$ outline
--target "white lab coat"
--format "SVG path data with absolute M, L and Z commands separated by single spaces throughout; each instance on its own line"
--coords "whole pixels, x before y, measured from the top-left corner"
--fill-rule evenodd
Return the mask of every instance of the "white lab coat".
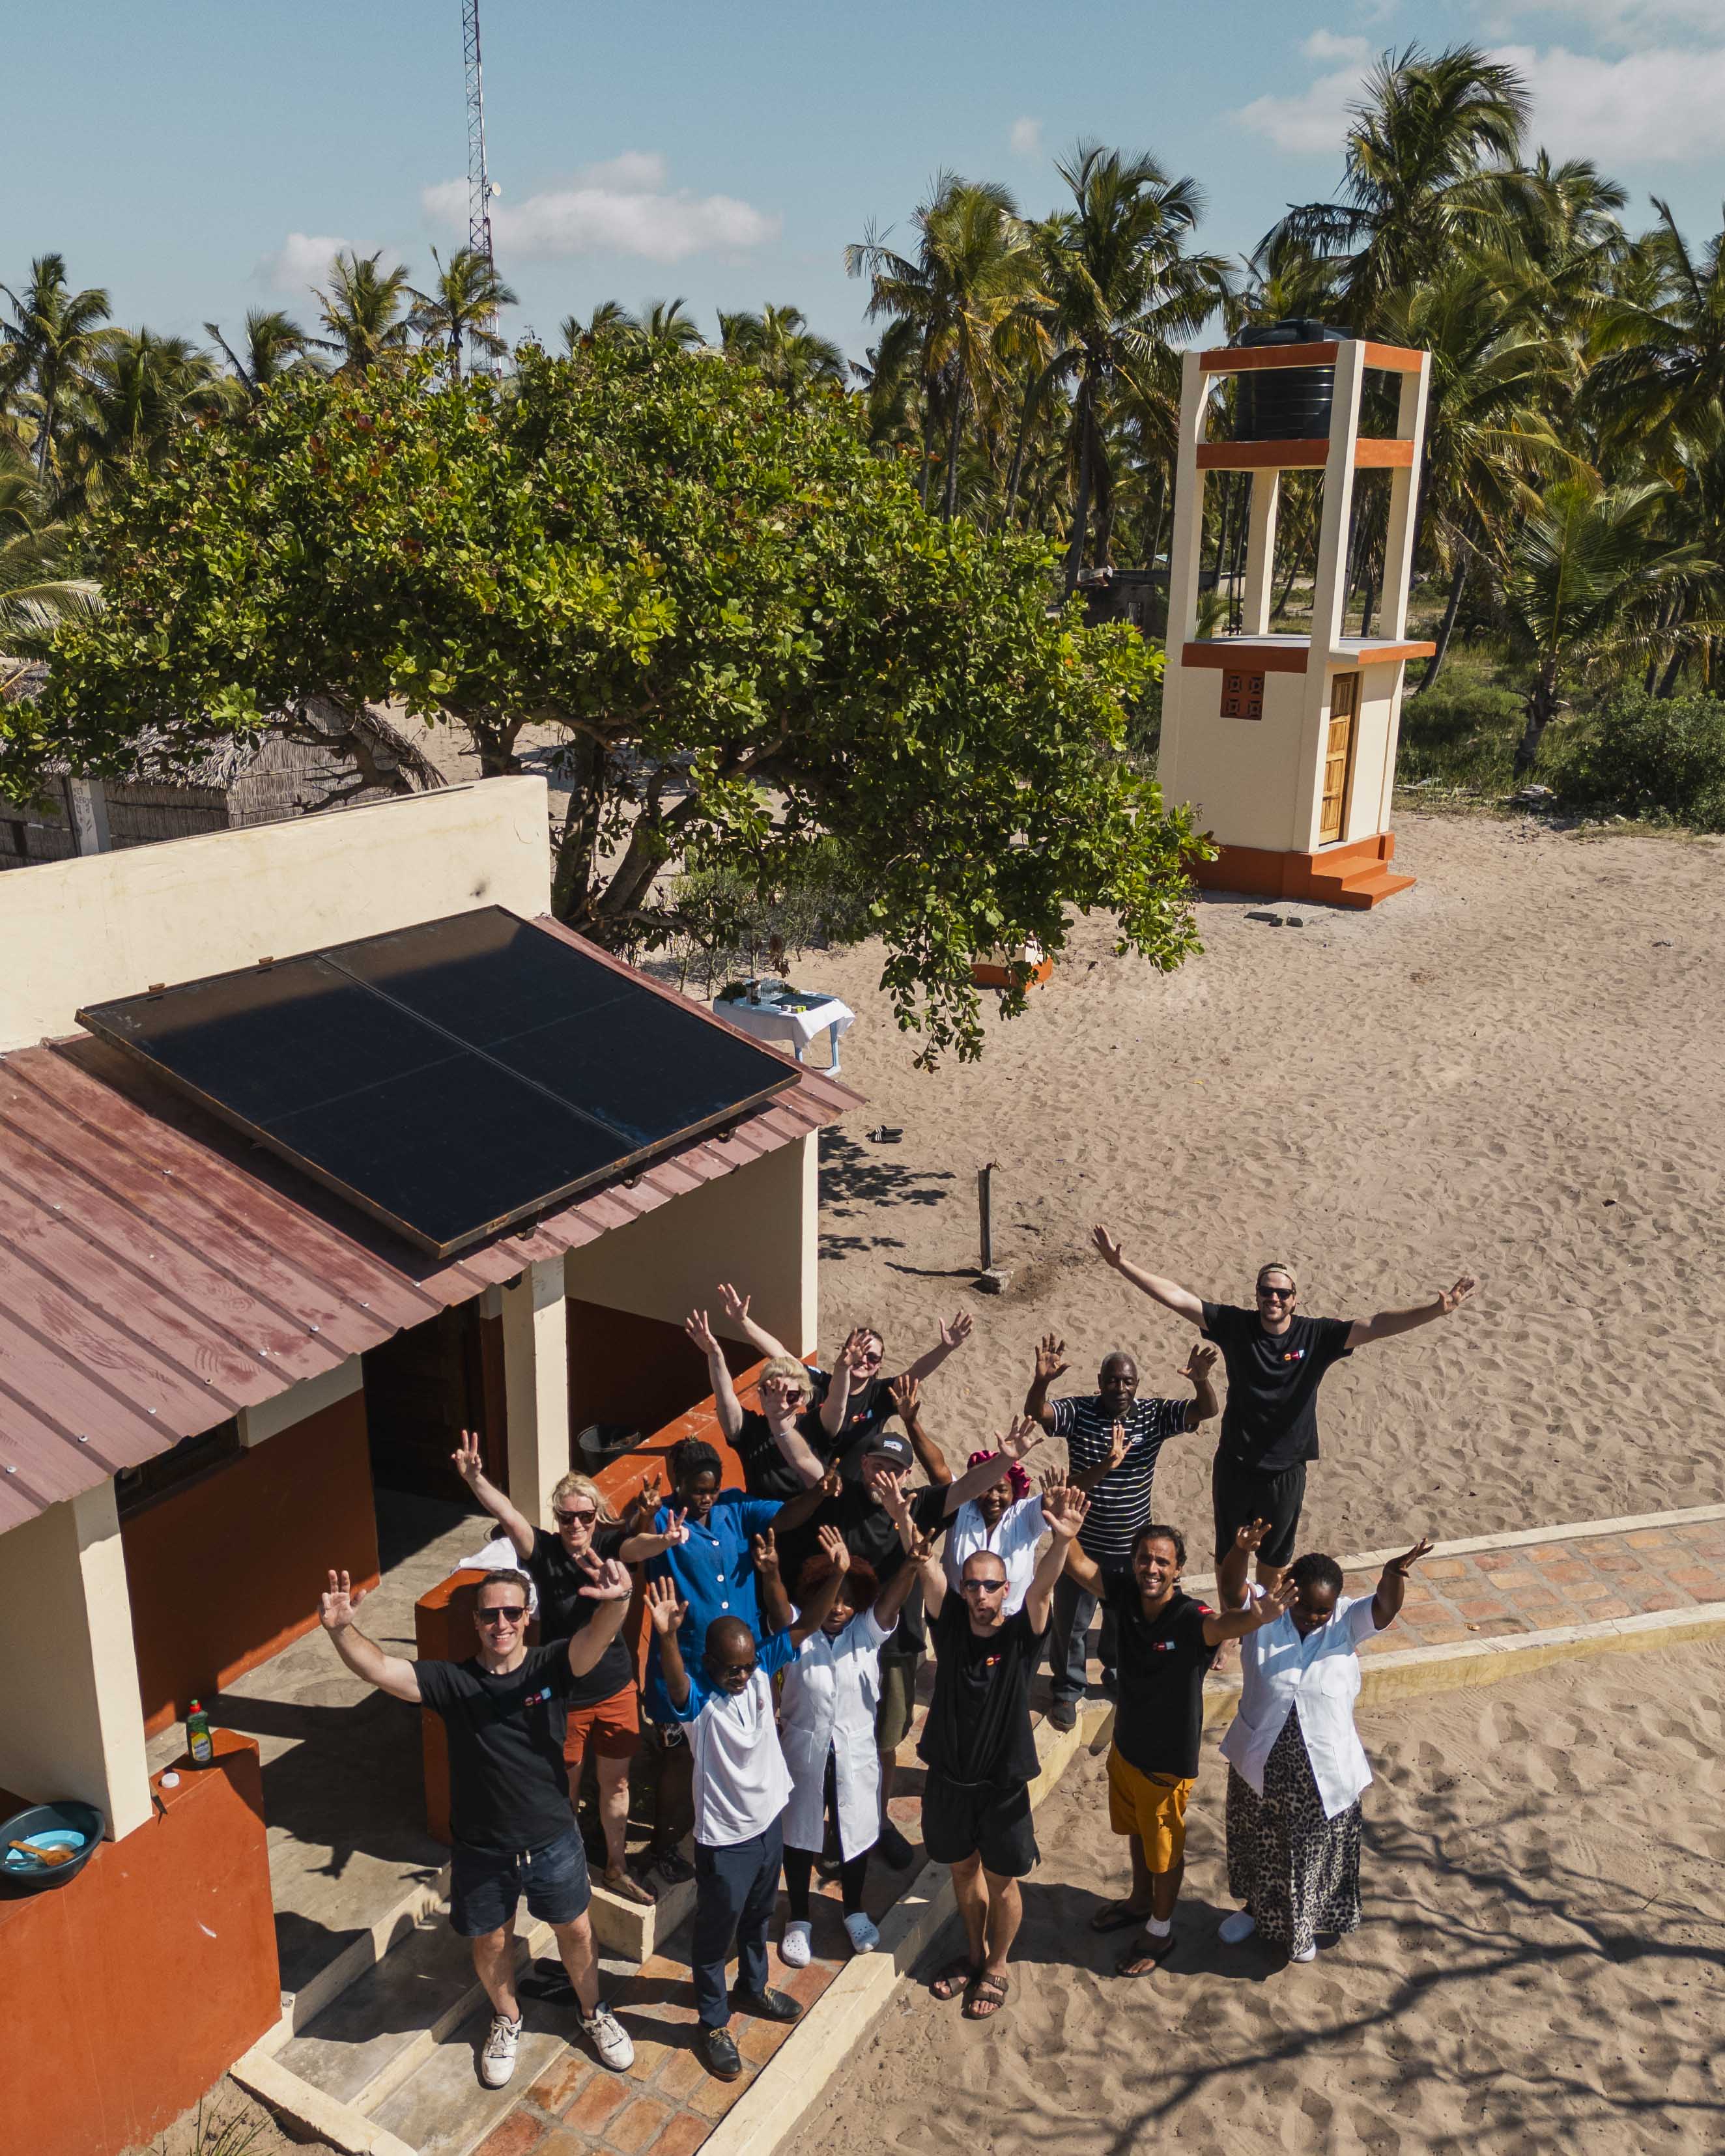
M 872 1846 L 879 1835 L 880 1767 L 875 1743 L 875 1715 L 880 1697 L 879 1652 L 891 1635 L 863 1611 L 834 1638 L 818 1630 L 804 1640 L 797 1660 L 786 1671 L 780 1706 L 780 1738 L 793 1787 L 784 1817 L 783 1838 L 787 1846 L 818 1852 L 824 1844 L 825 1768 L 829 1752 L 834 1758 L 841 1855 L 846 1861 Z

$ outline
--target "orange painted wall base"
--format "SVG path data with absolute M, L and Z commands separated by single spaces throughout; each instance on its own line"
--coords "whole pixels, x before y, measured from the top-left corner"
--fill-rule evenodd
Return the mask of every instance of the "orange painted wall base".
M 973 984 L 981 988 L 1004 989 L 1014 985 L 1012 976 L 1023 969 L 993 961 L 978 960 L 972 963 Z M 1024 984 L 1026 988 L 1045 983 L 1051 975 L 1054 967 L 1053 957 L 1045 957 L 1024 975 Z
M 1192 873 L 1199 887 L 1363 911 L 1413 886 L 1415 879 L 1390 868 L 1395 848 L 1394 833 L 1389 832 L 1318 852 L 1279 852 L 1222 844 L 1216 860 L 1198 865 Z
M 180 1758 L 178 1787 L 165 1790 L 151 1778 L 159 1810 L 119 1843 L 105 1843 L 76 1877 L 29 1898 L 0 1900 L 0 2147 L 37 2156 L 103 2156 L 148 2141 L 200 2096 L 280 2018 L 280 2000 L 258 1748 L 252 1739 L 215 1731 L 216 1763 L 202 1771 Z

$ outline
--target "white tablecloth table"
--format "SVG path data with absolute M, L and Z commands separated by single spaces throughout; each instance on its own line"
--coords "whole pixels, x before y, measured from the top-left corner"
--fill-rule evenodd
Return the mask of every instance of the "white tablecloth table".
M 812 993 L 788 1008 L 782 999 L 788 993 L 780 982 L 757 982 L 760 1001 L 751 1004 L 746 998 L 726 1001 L 714 998 L 714 1012 L 753 1035 L 783 1047 L 788 1047 L 798 1062 L 803 1061 L 806 1047 L 823 1031 L 829 1034 L 829 1071 L 836 1075 L 840 1070 L 839 1041 L 855 1021 L 855 1014 L 840 998 Z

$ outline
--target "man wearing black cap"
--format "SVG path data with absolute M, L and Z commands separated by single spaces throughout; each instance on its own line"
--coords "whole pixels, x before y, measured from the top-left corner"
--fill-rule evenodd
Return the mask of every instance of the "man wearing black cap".
M 990 1458 L 943 1487 L 904 1488 L 916 1459 L 909 1440 L 896 1432 L 877 1429 L 864 1437 L 860 1449 L 841 1461 L 844 1477 L 840 1490 L 809 1523 L 813 1529 L 831 1523 L 842 1536 L 852 1558 L 870 1566 L 883 1588 L 906 1560 L 898 1529 L 882 1502 L 889 1490 L 905 1492 L 915 1530 L 937 1542 L 961 1507 L 1005 1476 L 1011 1465 L 1042 1440 L 1042 1432 L 1031 1422 L 1015 1422 Z M 919 1594 L 914 1590 L 893 1636 L 880 1655 L 880 1697 L 876 1718 L 876 1746 L 880 1768 L 881 1833 L 877 1846 L 885 1861 L 902 1870 L 912 1861 L 913 1850 L 887 1816 L 898 1748 L 908 1734 L 914 1711 L 917 1671 L 927 1643 Z

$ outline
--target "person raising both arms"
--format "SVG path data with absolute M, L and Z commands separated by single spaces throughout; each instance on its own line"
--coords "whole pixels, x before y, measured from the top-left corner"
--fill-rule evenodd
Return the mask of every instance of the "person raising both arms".
M 340 1659 L 353 1674 L 393 1698 L 427 1707 L 444 1722 L 448 1742 L 451 1832 L 450 1925 L 470 1941 L 474 1966 L 494 2012 L 478 2067 L 485 2087 L 501 2087 L 514 2072 L 521 2021 L 514 1977 L 513 1917 L 524 1892 L 530 1915 L 550 1925 L 578 1999 L 581 2026 L 604 2066 L 622 2074 L 634 2061 L 632 2041 L 601 1998 L 588 1907 L 591 1896 L 583 1841 L 572 1821 L 564 1742 L 567 1701 L 579 1681 L 603 1661 L 632 1598 L 632 1577 L 622 1564 L 588 1554 L 581 1567 L 594 1613 L 570 1638 L 527 1646 L 529 1578 L 522 1570 L 491 1570 L 474 1591 L 478 1652 L 463 1663 L 390 1656 L 357 1629 L 361 1594 L 353 1593 L 347 1572 L 330 1571 L 319 1619 Z
M 1138 1398 L 1139 1372 L 1132 1355 L 1116 1349 L 1102 1359 L 1095 1394 L 1047 1399 L 1050 1385 L 1067 1369 L 1063 1342 L 1050 1332 L 1038 1345 L 1034 1373 L 1024 1402 L 1024 1415 L 1066 1440 L 1070 1480 L 1092 1500 L 1082 1532 L 1082 1548 L 1105 1573 L 1127 1573 L 1134 1538 L 1153 1517 L 1153 1476 L 1162 1446 L 1170 1435 L 1195 1430 L 1221 1410 L 1211 1377 L 1216 1350 L 1196 1345 L 1182 1373 L 1194 1387 L 1192 1399 Z M 1055 1586 L 1050 1634 L 1051 1699 L 1049 1720 L 1060 1730 L 1072 1728 L 1086 1686 L 1088 1630 L 1097 1605 L 1096 1597 L 1068 1573 Z M 1116 1637 L 1111 1606 L 1105 1604 L 1099 1647 L 1103 1689 L 1111 1696 L 1116 1686 Z
M 1420 1305 L 1382 1312 L 1368 1320 L 1317 1319 L 1297 1312 L 1298 1287 L 1291 1269 L 1276 1261 L 1259 1270 L 1253 1311 L 1205 1301 L 1178 1283 L 1132 1264 L 1106 1228 L 1097 1226 L 1092 1238 L 1103 1260 L 1151 1298 L 1200 1329 L 1222 1351 L 1229 1390 L 1212 1476 L 1216 1561 L 1223 1561 L 1239 1528 L 1262 1517 L 1271 1522 L 1256 1561 L 1259 1584 L 1273 1586 L 1292 1558 L 1305 1493 L 1307 1464 L 1319 1456 L 1315 1399 L 1323 1376 L 1334 1363 L 1362 1348 L 1452 1315 L 1473 1294 L 1476 1282 L 1467 1275 Z

